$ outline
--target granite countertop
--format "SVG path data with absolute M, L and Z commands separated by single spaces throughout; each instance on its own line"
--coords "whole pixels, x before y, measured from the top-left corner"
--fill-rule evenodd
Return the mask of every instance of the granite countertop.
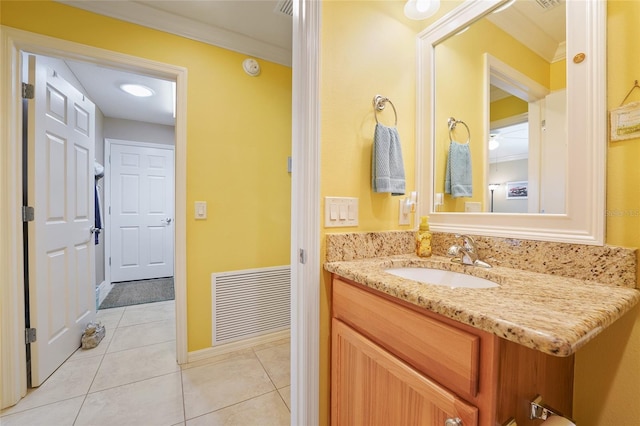
M 357 260 L 328 262 L 323 266 L 328 271 L 449 318 L 472 326 L 533 349 L 555 356 L 570 356 L 640 301 L 640 292 L 636 289 L 589 281 L 498 266 L 488 269 L 452 263 L 449 258 L 435 255 L 429 258 L 420 258 L 413 254 L 404 254 Z M 425 267 L 460 272 L 498 282 L 499 287 L 482 289 L 452 288 L 443 286 L 424 284 L 392 275 L 383 271 L 392 267 Z

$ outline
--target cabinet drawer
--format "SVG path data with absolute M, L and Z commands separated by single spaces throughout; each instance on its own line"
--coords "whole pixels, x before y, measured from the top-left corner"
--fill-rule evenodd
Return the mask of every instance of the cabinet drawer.
M 408 308 L 390 301 L 361 288 L 334 277 L 333 284 L 333 316 L 348 324 L 415 368 L 461 396 L 476 397 L 478 390 L 478 374 L 480 337 L 448 325 Z

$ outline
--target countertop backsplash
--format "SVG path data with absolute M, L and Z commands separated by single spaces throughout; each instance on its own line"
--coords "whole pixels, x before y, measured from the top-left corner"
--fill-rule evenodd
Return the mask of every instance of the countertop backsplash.
M 595 282 L 606 285 L 636 288 L 637 284 L 636 273 L 636 249 L 605 245 L 601 246 L 478 236 L 473 236 L 478 248 L 481 259 L 492 265 Z M 411 253 L 415 250 L 415 231 L 382 231 L 384 232 L 338 233 L 326 235 L 326 262 L 347 261 Z M 432 232 L 432 246 L 434 255 L 445 256 L 449 247 L 458 242 L 453 233 Z

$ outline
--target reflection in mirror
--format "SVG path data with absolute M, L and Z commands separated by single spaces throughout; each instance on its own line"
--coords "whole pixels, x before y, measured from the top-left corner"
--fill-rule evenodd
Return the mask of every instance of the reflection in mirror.
M 606 1 L 553 1 L 566 9 L 566 48 L 562 49 L 561 43 L 543 43 L 539 46 L 522 49 L 523 35 L 498 38 L 497 34 L 505 34 L 506 25 L 491 22 L 517 8 L 520 1 L 534 7 L 535 1 L 520 0 L 502 12 L 492 13 L 510 0 L 467 0 L 419 34 L 416 175 L 419 198 L 418 215 L 430 215 L 431 231 L 523 239 L 602 245 L 604 241 L 607 117 L 606 108 Z M 491 155 L 489 151 L 490 134 L 507 126 L 528 122 L 527 180 L 515 176 L 494 181 L 489 180 Z M 447 121 L 450 116 L 463 121 L 470 127 L 472 164 L 472 197 L 444 198 L 444 179 L 449 139 Z M 534 132 L 549 132 L 549 121 L 542 126 L 542 110 L 531 107 L 536 103 L 555 104 L 546 97 L 554 92 L 561 93 L 564 88 L 566 93 L 560 95 L 566 114 L 557 132 L 568 134 L 565 140 L 547 138 L 552 143 L 544 145 Z M 527 103 L 526 116 L 519 118 L 515 112 L 508 117 L 517 123 L 506 123 L 495 117 L 492 124 L 489 92 L 491 84 Z M 501 201 L 515 203 L 527 194 L 527 213 L 490 213 L 492 191 L 495 211 L 499 195 Z M 548 40 L 537 28 L 525 28 L 521 22 L 511 18 L 503 19 L 523 28 L 530 39 Z M 477 31 L 465 48 L 481 50 L 482 55 L 473 55 L 466 51 L 456 52 L 452 45 L 465 46 L 458 41 Z M 563 158 L 553 150 L 564 151 L 564 158 L 557 164 L 549 163 L 547 159 Z M 567 61 L 553 59 L 561 50 L 566 50 Z M 498 195 L 501 187 L 513 193 L 515 199 L 508 199 L 504 192 Z M 465 213 L 467 200 L 477 212 Z M 532 81 L 534 86 L 521 82 Z M 453 135 L 456 140 L 465 136 Z M 560 200 L 551 199 L 549 193 Z
M 546 2 L 546 8 L 534 1 L 519 0 L 505 8 L 499 8 L 435 45 L 435 168 L 434 193 L 444 193 L 444 204 L 436 207 L 439 212 L 550 213 L 561 214 L 566 212 L 565 190 L 567 149 L 566 119 L 565 2 Z M 445 174 L 450 148 L 447 119 L 452 116 L 467 123 L 471 130 L 471 171 L 473 191 L 469 197 L 446 193 Z

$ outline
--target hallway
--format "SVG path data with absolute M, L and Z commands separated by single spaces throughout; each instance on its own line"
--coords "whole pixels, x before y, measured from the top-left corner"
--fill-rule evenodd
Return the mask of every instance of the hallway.
M 97 319 L 106 326 L 106 337 L 97 348 L 87 350 L 79 349 L 39 388 L 31 390 L 16 406 L 3 410 L 0 414 L 0 422 L 3 426 L 24 425 L 186 425 L 288 425 L 290 416 L 290 390 L 289 343 L 288 339 L 180 366 L 175 363 L 175 301 L 168 301 L 98 311 Z

